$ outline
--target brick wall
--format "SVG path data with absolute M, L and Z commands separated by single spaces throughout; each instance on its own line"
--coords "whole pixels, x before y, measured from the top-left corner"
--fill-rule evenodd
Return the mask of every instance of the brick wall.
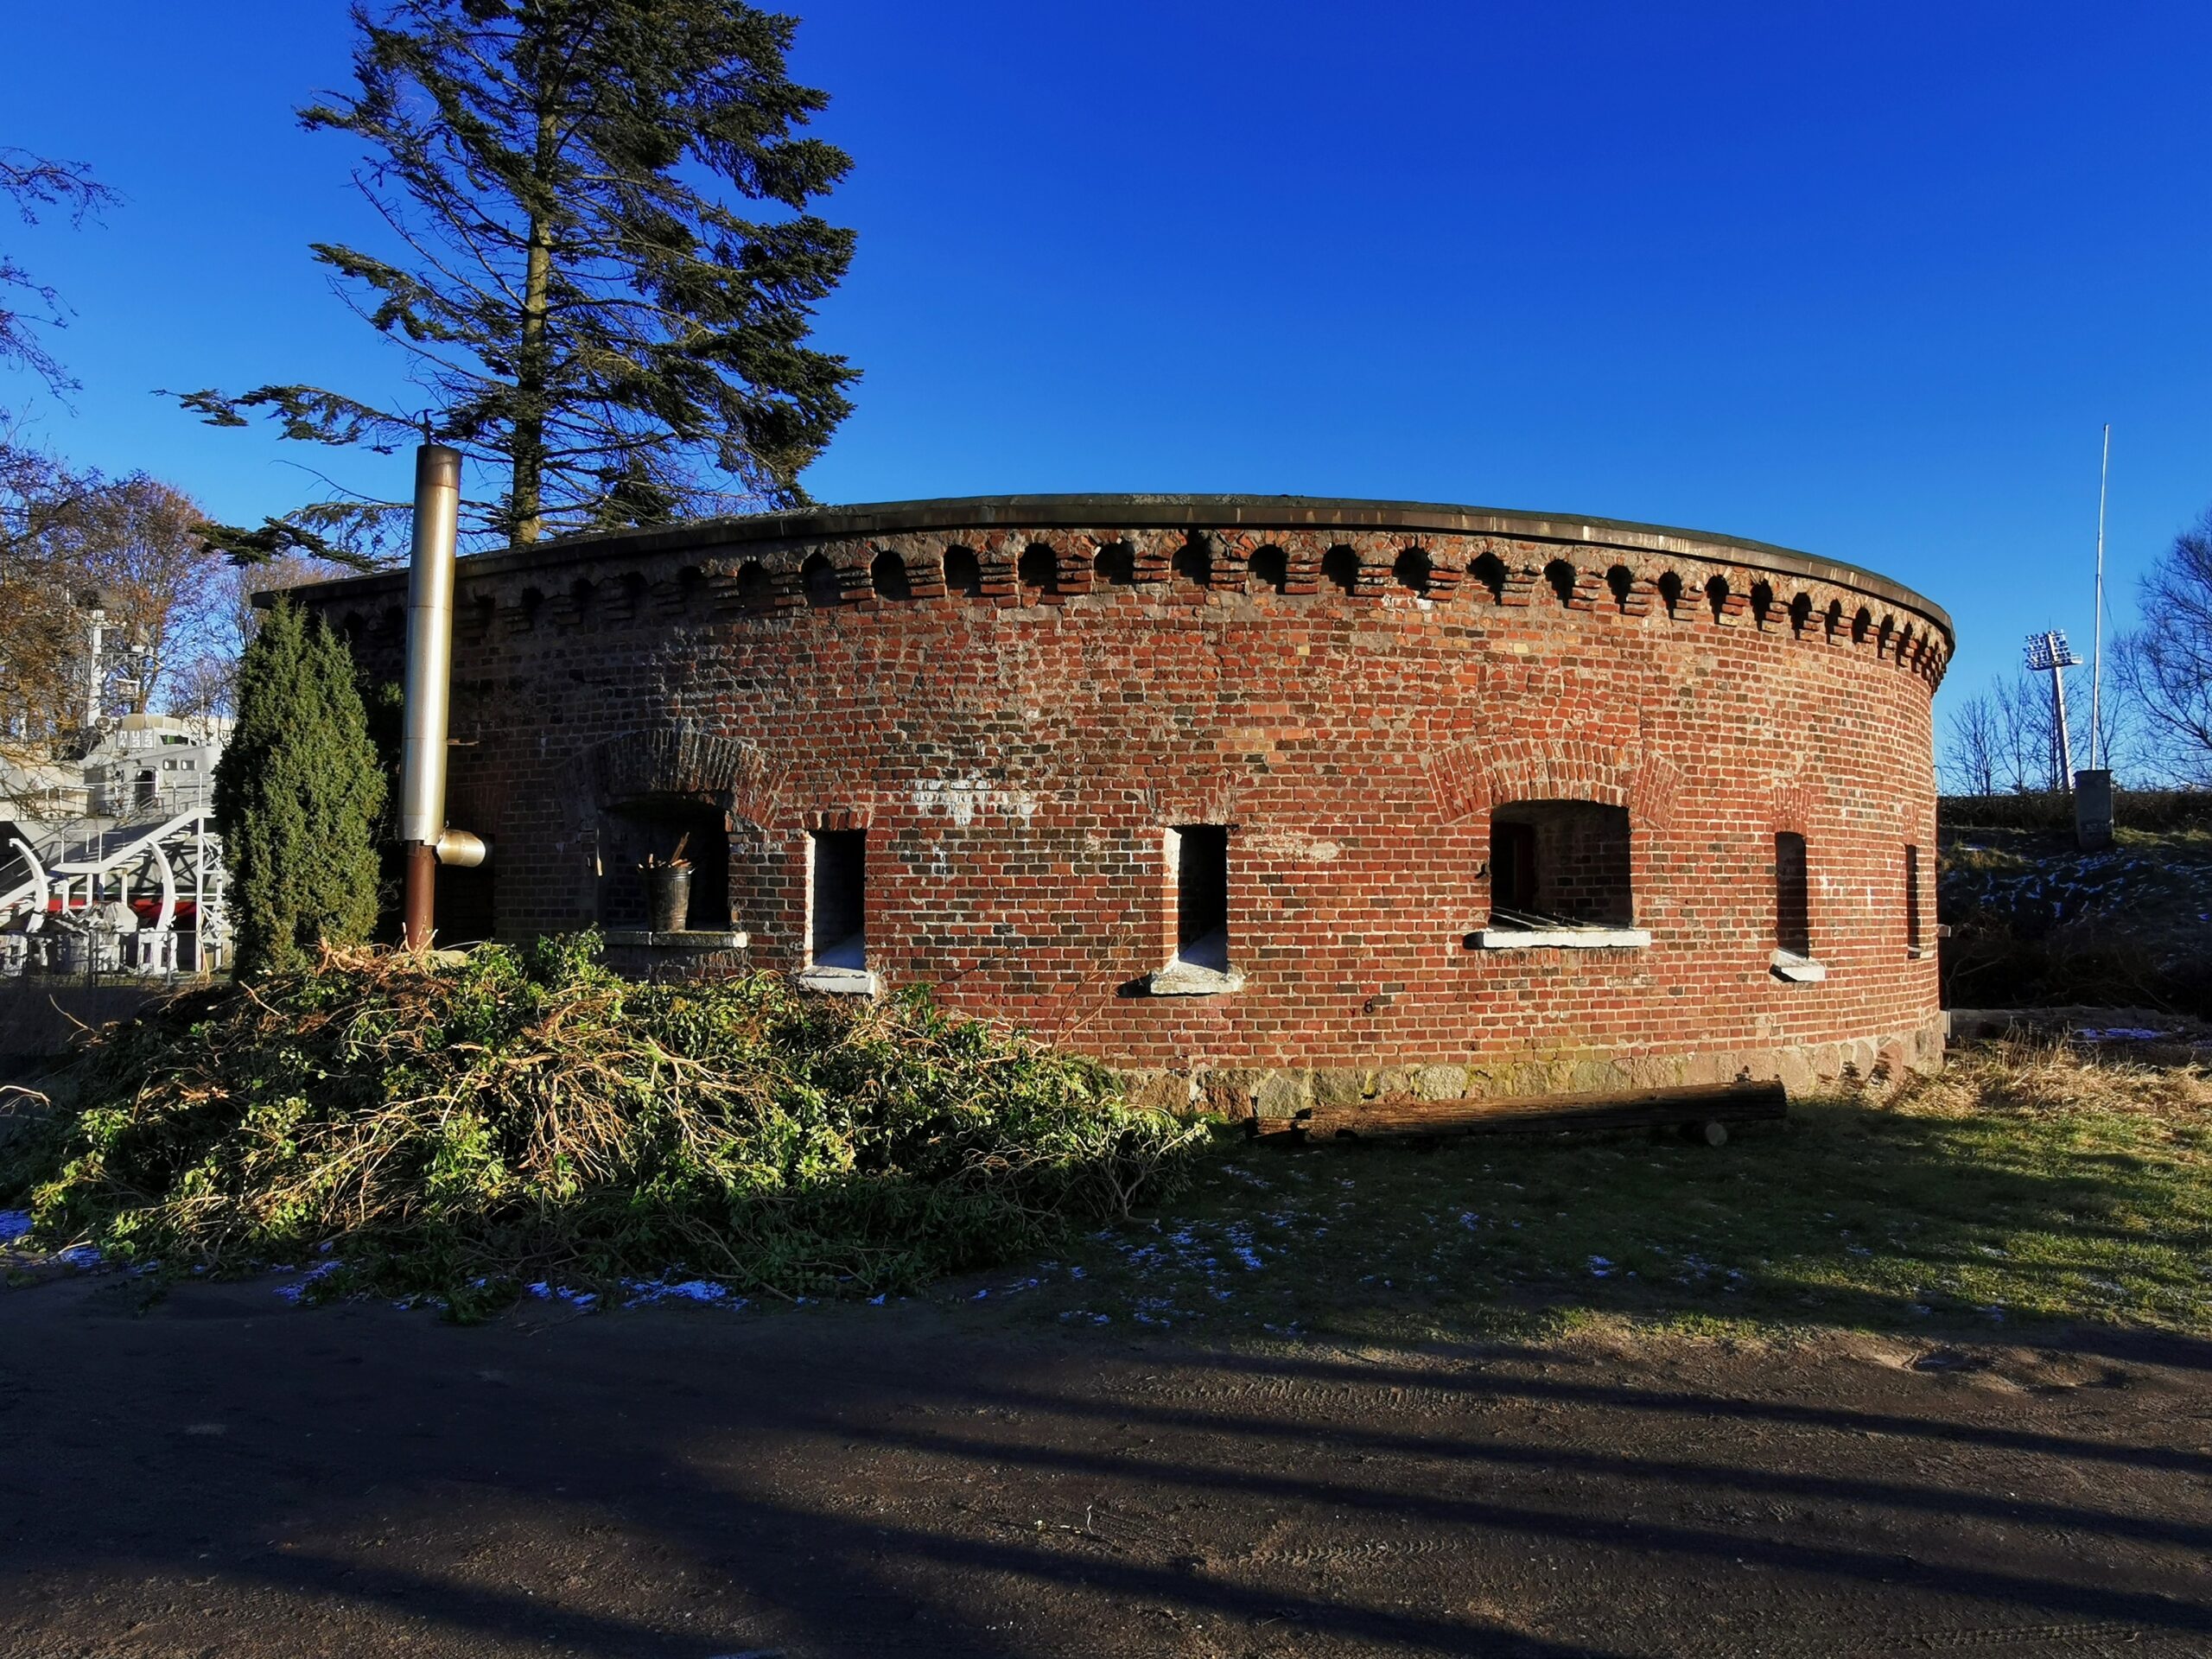
M 1906 944 L 1905 844 L 1935 845 L 1931 697 L 1952 646 L 1942 613 L 1879 577 L 1753 545 L 1605 524 L 1450 529 L 1351 504 L 1216 505 L 1098 498 L 1019 522 L 1020 501 L 861 513 L 583 540 L 462 563 L 456 633 L 450 817 L 493 839 L 498 933 L 514 938 L 623 916 L 640 813 L 709 811 L 727 832 L 728 922 L 751 937 L 746 957 L 685 958 L 796 969 L 805 963 L 807 836 L 823 828 L 865 831 L 869 964 L 890 986 L 928 980 L 954 1005 L 1001 1014 L 1141 1075 L 1154 1096 L 1281 1112 L 1317 1094 L 1448 1093 L 1779 1075 L 1801 1083 L 1848 1064 L 1929 1064 L 1939 1052 L 1936 961 Z M 1487 951 L 1467 944 L 1488 917 L 1491 808 L 1529 800 L 1594 802 L 1625 811 L 1633 923 L 1653 936 L 1643 950 Z M 1170 826 L 1229 825 L 1233 992 L 1148 995 L 1175 942 Z M 401 581 L 387 576 L 308 589 L 378 675 L 399 674 Z M 1797 984 L 1774 976 L 1776 834 L 1806 837 L 1810 938 L 1827 979 Z M 1562 842 L 1567 880 L 1616 855 L 1582 831 Z

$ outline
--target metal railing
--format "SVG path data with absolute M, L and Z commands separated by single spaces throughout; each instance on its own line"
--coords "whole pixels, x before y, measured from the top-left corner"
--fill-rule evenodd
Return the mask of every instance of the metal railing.
M 222 953 L 211 930 L 204 951 L 197 930 L 127 929 L 117 926 L 59 922 L 36 932 L 0 932 L 0 978 L 96 985 L 102 982 L 165 982 L 216 971 Z

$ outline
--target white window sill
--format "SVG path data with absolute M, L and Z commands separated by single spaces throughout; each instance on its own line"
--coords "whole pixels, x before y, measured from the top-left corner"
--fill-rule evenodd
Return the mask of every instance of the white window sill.
M 1793 983 L 1823 982 L 1828 975 L 1826 966 L 1814 959 L 1777 948 L 1771 954 L 1770 963 L 1770 970 L 1777 978 Z
M 616 930 L 605 934 L 607 945 L 613 947 L 707 950 L 744 950 L 749 946 L 749 935 L 743 931 L 723 931 L 693 930 L 668 932 L 657 932 L 638 930 Z
M 1492 927 L 1476 931 L 1467 936 L 1466 943 L 1469 949 L 1490 950 L 1519 950 L 1540 949 L 1636 949 L 1648 947 L 1652 941 L 1649 930 L 1629 928 L 1514 929 Z
M 1202 995 L 1226 994 L 1242 989 L 1244 981 L 1243 974 L 1232 969 L 1216 969 L 1179 959 L 1149 976 L 1146 986 L 1152 995 Z
M 794 978 L 803 988 L 830 995 L 874 996 L 880 995 L 882 988 L 880 977 L 868 969 L 817 965 L 801 970 Z

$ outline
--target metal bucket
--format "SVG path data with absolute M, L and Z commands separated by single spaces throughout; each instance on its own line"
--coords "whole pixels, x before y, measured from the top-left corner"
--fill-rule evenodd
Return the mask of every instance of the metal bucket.
M 688 914 L 692 874 L 689 867 L 673 868 L 650 868 L 642 872 L 645 887 L 648 927 L 654 933 L 684 931 Z

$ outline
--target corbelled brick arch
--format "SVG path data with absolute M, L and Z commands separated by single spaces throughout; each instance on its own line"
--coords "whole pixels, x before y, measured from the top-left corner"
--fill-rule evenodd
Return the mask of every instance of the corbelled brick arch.
M 624 861 L 666 853 L 686 828 L 719 859 L 703 938 L 626 944 L 623 965 L 660 973 L 780 968 L 843 991 L 930 982 L 954 1005 L 1005 1016 L 1099 1054 L 1157 1099 L 1278 1112 L 1313 1098 L 1817 1075 L 1936 1059 L 1941 1028 L 1932 951 L 1933 696 L 1953 650 L 1949 618 L 1913 591 L 1855 567 L 1751 542 L 1645 525 L 1453 507 L 1283 497 L 1015 497 L 845 508 L 583 537 L 466 559 L 458 575 L 454 797 L 497 805 L 493 902 L 502 938 L 595 923 L 622 933 Z M 377 677 L 398 677 L 397 575 L 306 589 Z M 812 960 L 830 914 L 855 925 L 835 963 Z

